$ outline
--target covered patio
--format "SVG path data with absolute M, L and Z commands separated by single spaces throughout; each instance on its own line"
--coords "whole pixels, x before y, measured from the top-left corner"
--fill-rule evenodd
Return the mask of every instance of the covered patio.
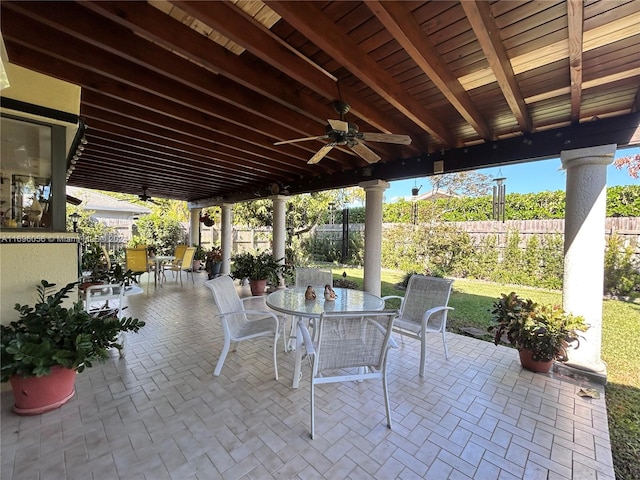
M 128 313 L 148 322 L 138 335 L 128 335 L 126 358 L 120 359 L 115 351 L 108 361 L 79 374 L 75 397 L 56 411 L 33 417 L 21 417 L 11 413 L 11 392 L 2 392 L 2 478 L 23 479 L 213 479 L 317 478 L 538 479 L 614 479 L 603 387 L 557 374 L 534 374 L 522 369 L 515 350 L 451 333 L 448 337 L 450 360 L 445 359 L 439 335 L 430 336 L 426 377 L 418 377 L 419 342 L 408 339 L 389 355 L 389 381 L 393 429 L 386 429 L 380 383 L 372 382 L 323 385 L 317 393 L 316 440 L 309 439 L 309 366 L 304 366 L 300 389 L 292 389 L 293 354 L 278 353 L 280 380 L 274 380 L 268 341 L 243 342 L 238 352 L 229 355 L 219 378 L 212 375 L 222 344 L 222 326 L 212 318 L 215 310 L 209 290 L 203 286 L 205 274 L 198 274 L 194 285 L 181 287 L 171 282 L 130 299 Z M 579 396 L 579 389 L 596 388 L 602 395 L 596 400 Z

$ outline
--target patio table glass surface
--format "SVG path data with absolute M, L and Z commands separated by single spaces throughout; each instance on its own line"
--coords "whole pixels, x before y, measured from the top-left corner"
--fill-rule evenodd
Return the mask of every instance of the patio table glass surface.
M 332 301 L 325 300 L 322 292 L 317 292 L 317 298 L 313 300 L 305 299 L 306 287 L 296 287 L 294 288 L 277 290 L 269 294 L 266 299 L 266 303 L 269 308 L 284 314 L 307 318 L 319 318 L 323 312 L 347 312 L 380 310 L 384 308 L 384 301 L 379 297 L 368 292 L 344 288 L 334 288 L 337 298 Z M 298 388 L 301 375 L 302 349 L 302 338 L 300 330 L 296 327 L 296 335 L 295 362 L 292 387 Z
M 368 292 L 344 288 L 334 288 L 337 298 L 333 301 L 326 301 L 322 293 L 318 291 L 316 300 L 306 300 L 304 295 L 307 288 L 301 287 L 276 290 L 267 296 L 266 303 L 272 309 L 285 314 L 314 318 L 318 318 L 323 312 L 379 310 L 384 307 L 384 301 L 379 297 Z

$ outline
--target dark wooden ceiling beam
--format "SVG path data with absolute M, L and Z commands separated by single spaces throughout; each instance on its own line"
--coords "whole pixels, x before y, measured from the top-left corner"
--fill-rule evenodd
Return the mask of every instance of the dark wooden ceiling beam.
M 456 142 L 451 133 L 438 118 L 434 116 L 419 102 L 408 94 L 400 84 L 385 70 L 381 67 L 329 18 L 322 11 L 315 2 L 292 2 L 269 1 L 265 2 L 309 40 L 328 53 L 338 62 L 351 72 L 423 130 L 429 133 L 445 146 L 454 146 Z
M 365 4 L 392 35 L 395 39 L 409 55 L 469 124 L 486 140 L 493 140 L 494 135 L 487 121 L 471 99 L 469 95 L 439 55 L 435 46 L 414 18 L 406 4 L 401 2 L 387 2 L 368 0 Z
M 343 84 L 338 87 L 336 79 L 328 76 L 326 72 L 300 53 L 292 49 L 268 30 L 227 2 L 173 1 L 173 4 L 242 46 L 256 56 L 330 101 L 345 99 L 351 107 L 351 113 L 384 132 L 389 133 L 402 133 L 397 131 L 398 127 L 405 126 L 392 121 L 373 106 L 356 91 Z M 419 148 L 425 149 L 426 145 L 417 138 L 416 142 Z
M 100 16 L 72 2 L 63 10 L 52 9 L 45 14 L 39 3 L 21 2 L 16 4 L 8 3 L 6 7 L 23 14 L 80 41 L 106 52 L 91 49 L 83 45 L 74 45 L 73 47 L 87 67 L 97 69 L 102 73 L 106 73 L 105 65 L 109 65 L 109 71 L 121 79 L 132 82 L 138 87 L 142 87 L 140 77 L 145 76 L 149 88 L 162 93 L 161 84 L 165 77 L 201 93 L 219 100 L 271 122 L 276 123 L 301 135 L 306 136 L 319 132 L 324 124 L 324 120 L 319 124 L 306 116 L 284 109 L 282 105 L 243 86 L 233 83 L 226 77 L 214 74 L 181 57 L 134 34 L 126 28 L 104 22 Z M 228 119 L 239 118 L 238 112 L 230 107 Z M 101 57 L 99 62 L 88 62 L 89 58 L 97 56 Z M 201 103 L 206 103 L 209 98 L 201 98 Z M 128 63 L 118 61 L 119 57 Z M 177 84 L 173 88 L 179 88 Z
M 528 132 L 533 131 L 533 122 L 516 79 L 511 63 L 501 39 L 499 30 L 491 13 L 490 4 L 484 1 L 471 0 L 460 2 L 475 34 L 508 104 L 521 129 Z
M 567 7 L 569 57 L 570 79 L 571 103 L 571 120 L 573 124 L 579 122 L 580 116 L 582 96 L 582 63 L 584 16 L 584 8 L 582 0 L 567 0 Z
M 177 87 L 173 89 L 166 86 L 162 87 L 167 94 L 161 97 L 156 96 L 156 92 L 147 87 L 139 89 L 137 85 L 123 85 L 113 74 L 103 78 L 98 72 L 87 72 L 84 65 L 80 60 L 68 64 L 64 55 L 52 52 L 57 61 L 53 64 L 45 53 L 47 44 L 51 45 L 54 39 L 47 37 L 46 41 L 41 40 L 39 46 L 43 50 L 26 52 L 12 45 L 12 59 L 19 61 L 22 56 L 25 60 L 22 64 L 37 71 L 47 71 L 51 74 L 83 86 L 83 89 L 94 89 L 103 93 L 109 93 L 115 98 L 136 103 L 132 98 L 141 98 L 136 104 L 159 111 L 174 113 L 182 108 L 197 110 L 196 114 L 200 116 L 200 124 L 218 123 L 218 129 L 224 128 L 228 134 L 246 140 L 255 135 L 261 136 L 258 143 L 264 144 L 264 135 L 267 135 L 271 144 L 273 138 L 286 138 L 288 134 L 276 131 L 277 127 L 273 125 L 269 126 L 269 122 L 246 118 L 244 122 L 262 125 L 262 129 L 245 129 L 241 123 L 227 121 L 227 118 L 216 114 L 219 108 L 224 112 L 230 112 L 234 107 L 217 103 L 215 99 L 210 99 L 203 105 L 201 95 L 187 88 Z M 331 166 L 330 160 L 335 161 L 334 166 L 343 169 L 345 165 L 361 163 L 356 157 L 334 149 L 331 156 L 326 157 L 327 161 L 319 168 L 326 169 Z M 301 160 L 310 158 L 314 151 L 302 145 L 296 144 L 291 149 L 301 151 L 298 158 Z M 10 45 L 14 38 L 12 27 L 2 27 L 6 42 Z M 31 39 L 29 46 L 18 39 L 23 48 L 30 50 L 37 40 Z M 167 98 L 172 90 L 176 93 L 173 99 Z M 177 104 L 166 104 L 170 100 L 176 101 Z M 140 82 L 144 80 L 145 75 L 141 74 Z M 71 44 L 67 48 L 75 48 Z M 303 150 L 309 153 L 304 155 Z
M 118 137 L 110 138 L 108 134 L 97 132 L 86 134 L 88 142 L 92 145 L 91 153 L 116 156 L 128 157 L 152 164 L 161 163 L 164 168 L 169 168 L 173 172 L 186 174 L 199 172 L 204 173 L 208 171 L 215 170 L 228 177 L 238 179 L 247 177 L 257 179 L 265 172 L 255 172 L 239 168 L 241 164 L 234 158 L 235 162 L 226 162 L 222 159 L 223 155 L 216 155 L 204 160 L 184 155 L 169 155 L 166 151 L 155 150 L 132 143 L 123 144 Z
M 177 157 L 185 158 L 185 153 L 195 162 L 211 162 L 215 160 L 219 161 L 223 160 L 236 169 L 239 164 L 243 165 L 252 154 L 232 149 L 220 144 L 216 145 L 212 144 L 210 149 L 204 149 L 193 145 L 180 143 L 169 138 L 146 135 L 145 132 L 137 132 L 132 129 L 120 124 L 107 123 L 100 120 L 91 119 L 91 127 L 88 131 L 91 136 L 96 135 L 126 144 L 127 140 L 132 145 L 154 151 L 170 152 Z M 271 175 L 278 178 L 286 174 L 271 167 L 268 159 L 263 159 L 263 167 L 261 171 L 265 175 Z M 252 171 L 259 170 L 254 167 Z M 93 142 L 89 142 L 94 148 Z M 260 160 L 256 159 L 258 165 Z
M 193 110 L 181 105 L 176 105 L 170 109 L 155 108 L 153 96 L 141 91 L 129 91 L 126 98 L 119 97 L 104 88 L 95 90 L 87 89 L 83 95 L 83 108 L 85 112 L 89 106 L 97 107 L 118 117 L 113 122 L 119 121 L 130 124 L 133 130 L 143 126 L 145 131 L 162 136 L 166 135 L 174 138 L 182 136 L 190 142 L 200 145 L 203 140 L 219 144 L 223 144 L 243 152 L 249 152 L 265 160 L 269 159 L 277 168 L 280 164 L 295 174 L 305 174 L 304 165 L 307 157 L 313 155 L 314 145 L 312 141 L 304 145 L 284 145 L 280 148 L 272 145 L 270 138 L 257 132 L 243 130 L 236 126 Z M 94 119 L 102 113 L 92 113 Z M 335 161 L 342 161 L 341 157 Z
M 249 166 L 267 164 L 272 174 L 297 176 L 304 173 L 303 167 L 304 162 L 282 156 L 281 162 L 274 163 L 271 156 L 266 156 L 267 150 L 245 142 L 240 139 L 226 138 L 224 134 L 193 125 L 185 124 L 171 118 L 167 118 L 130 106 L 111 111 L 112 105 L 86 103 L 83 107 L 83 115 L 91 129 L 94 120 L 105 122 L 115 126 L 125 126 L 132 131 L 143 126 L 143 132 L 152 132 L 156 137 L 175 138 L 184 137 L 207 149 L 210 155 L 225 146 L 228 152 L 235 151 L 235 155 L 244 159 L 243 164 Z M 193 138 L 201 134 L 199 142 Z

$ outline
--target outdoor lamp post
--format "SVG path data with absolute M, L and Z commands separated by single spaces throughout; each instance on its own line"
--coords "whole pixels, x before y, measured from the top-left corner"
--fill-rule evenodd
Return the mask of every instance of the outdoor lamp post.
M 77 232 L 77 228 L 79 219 L 80 219 L 80 215 L 76 212 L 75 212 L 69 216 L 73 224 L 73 232 Z

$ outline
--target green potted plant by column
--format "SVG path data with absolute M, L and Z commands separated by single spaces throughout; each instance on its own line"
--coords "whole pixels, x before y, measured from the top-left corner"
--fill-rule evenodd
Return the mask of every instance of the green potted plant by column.
M 194 247 L 196 247 L 196 250 L 194 255 L 193 266 L 193 272 L 194 272 L 198 271 L 201 267 L 202 263 L 206 260 L 206 253 L 204 249 L 201 245 L 195 245 L 194 243 Z
M 16 304 L 15 308 L 20 314 L 19 320 L 0 326 L 1 382 L 10 381 L 15 399 L 14 412 L 27 415 L 38 414 L 60 407 L 74 395 L 76 374 L 91 366 L 94 361 L 101 361 L 108 358 L 110 348 L 121 350 L 122 346 L 117 339 L 122 332 L 138 332 L 146 322 L 130 317 L 118 318 L 118 312 L 111 311 L 101 316 L 94 316 L 85 311 L 82 301 L 78 301 L 66 308 L 62 303 L 76 287 L 77 282 L 68 284 L 57 292 L 51 292 L 55 285 L 43 280 L 37 287 L 38 300 L 33 306 Z
M 214 246 L 210 251 L 206 253 L 205 269 L 208 275 L 208 279 L 212 279 L 220 274 L 221 265 L 222 261 L 222 248 L 219 246 Z
M 566 361 L 568 357 L 568 348 L 579 348 L 579 332 L 589 329 L 582 316 L 575 316 L 564 311 L 559 305 L 542 305 L 534 302 L 530 299 L 522 299 L 514 292 L 507 294 L 502 294 L 500 299 L 494 302 L 492 313 L 495 324 L 489 327 L 489 332 L 494 333 L 494 344 L 499 344 L 505 335 L 508 342 L 518 349 L 521 362 L 524 368 L 538 372 L 548 372 L 552 365 L 553 361 Z
M 232 270 L 232 278 L 242 280 L 247 278 L 253 295 L 262 295 L 266 290 L 266 285 L 268 281 L 275 285 L 279 282 L 279 277 L 288 271 L 288 267 L 284 264 L 280 263 L 283 259 L 275 260 L 270 252 L 259 252 L 253 253 L 249 252 L 245 252 L 234 255 L 231 259 L 233 263 Z

